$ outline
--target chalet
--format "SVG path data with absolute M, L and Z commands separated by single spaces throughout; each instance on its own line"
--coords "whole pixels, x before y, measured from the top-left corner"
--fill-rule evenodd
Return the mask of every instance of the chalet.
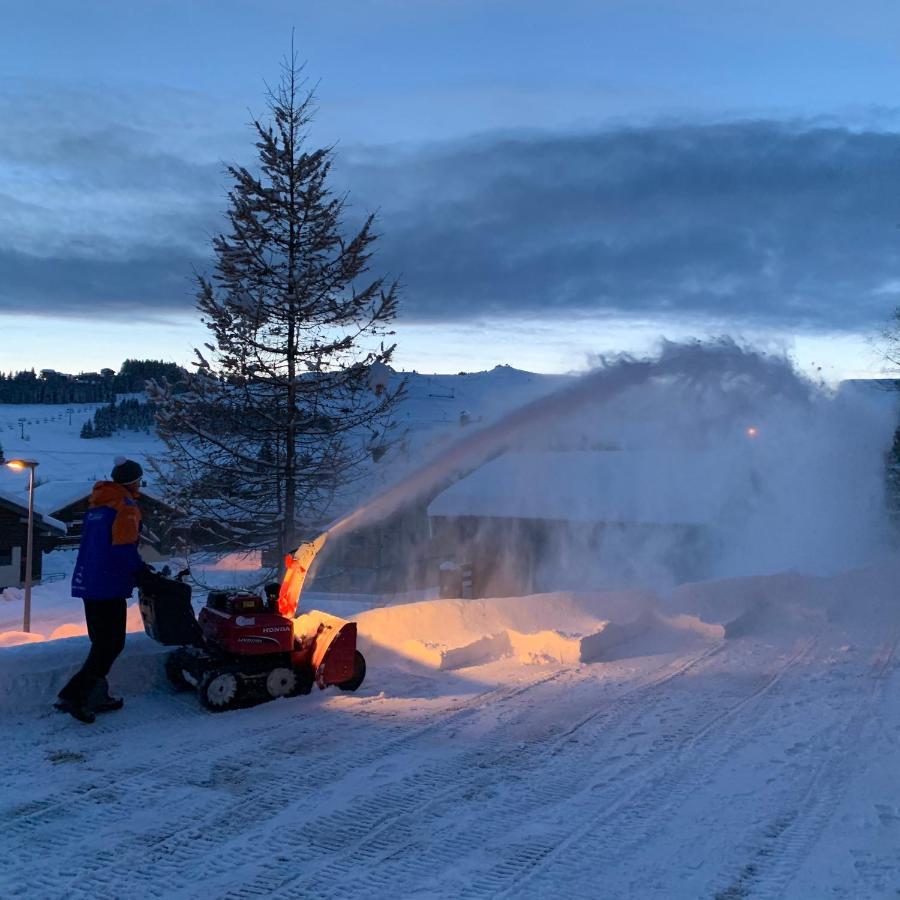
M 25 580 L 27 536 L 28 504 L 19 497 L 0 493 L 0 588 L 11 586 L 21 586 Z M 41 579 L 43 570 L 43 553 L 48 552 L 60 544 L 66 535 L 66 527 L 62 522 L 35 510 L 33 528 L 32 580 L 36 582 Z
M 35 490 L 35 506 L 54 519 L 65 523 L 68 532 L 63 542 L 67 545 L 77 545 L 80 541 L 83 518 L 88 508 L 89 498 L 94 486 L 95 481 L 51 481 L 40 485 Z M 179 521 L 184 515 L 170 505 L 153 489 L 145 486 L 141 490 L 138 502 L 142 516 L 142 553 L 150 547 L 161 553 L 166 553 L 173 549 L 179 536 Z
M 427 505 L 433 543 L 447 553 L 449 561 L 471 572 L 473 597 L 504 596 L 564 589 L 615 588 L 638 583 L 649 574 L 665 574 L 676 582 L 700 576 L 723 500 L 729 496 L 727 474 L 700 453 L 610 450 L 592 451 L 506 453 L 450 485 Z

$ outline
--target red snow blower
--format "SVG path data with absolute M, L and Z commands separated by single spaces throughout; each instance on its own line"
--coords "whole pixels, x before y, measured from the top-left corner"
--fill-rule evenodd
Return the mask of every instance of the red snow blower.
M 187 569 L 174 578 L 153 571 L 143 577 L 138 600 L 147 635 L 166 646 L 180 645 L 166 658 L 165 669 L 169 680 L 177 690 L 197 689 L 202 704 L 212 711 L 222 711 L 274 699 L 309 693 L 315 683 L 322 689 L 332 684 L 345 691 L 357 691 L 366 676 L 365 659 L 356 648 L 357 624 L 316 610 L 293 619 L 306 571 L 322 542 L 302 546 L 290 561 L 284 583 L 267 586 L 264 595 L 239 590 L 211 591 L 198 618 L 193 611 L 190 586 L 183 581 Z M 304 557 L 303 548 L 312 548 Z

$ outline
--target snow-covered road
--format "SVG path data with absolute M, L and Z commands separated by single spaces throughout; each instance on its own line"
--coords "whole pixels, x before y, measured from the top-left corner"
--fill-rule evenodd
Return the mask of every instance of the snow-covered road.
M 686 633 L 677 644 L 645 635 L 596 664 L 526 666 L 507 659 L 453 673 L 375 666 L 358 695 L 325 692 L 220 715 L 206 714 L 191 694 L 127 694 L 127 707 L 87 728 L 48 711 L 6 717 L 0 737 L 0 895 L 36 897 L 570 897 L 889 897 L 900 891 L 900 677 L 897 670 L 900 617 L 892 604 L 873 604 L 845 619 L 835 613 L 756 623 L 749 634 L 723 641 Z

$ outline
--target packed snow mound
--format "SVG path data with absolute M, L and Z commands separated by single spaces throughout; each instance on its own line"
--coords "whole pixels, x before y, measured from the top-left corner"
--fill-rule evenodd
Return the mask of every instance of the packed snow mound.
M 660 610 L 667 615 L 684 613 L 696 616 L 706 622 L 724 624 L 727 637 L 738 637 L 750 631 L 805 629 L 824 619 L 831 621 L 865 619 L 873 621 L 889 616 L 897 602 L 897 585 L 900 580 L 900 560 L 886 560 L 877 565 L 829 576 L 808 575 L 792 572 L 771 575 L 721 579 L 681 585 L 660 601 Z
M 0 634 L 0 648 L 19 646 L 25 644 L 41 642 L 45 639 L 43 635 L 30 632 L 18 631 L 7 631 Z
M 79 606 L 70 610 L 68 614 L 74 616 L 77 621 L 66 621 L 58 622 L 55 618 L 47 619 L 48 625 L 41 630 L 33 630 L 27 633 L 13 630 L 0 632 L 0 648 L 17 646 L 22 644 L 56 640 L 87 635 L 87 628 Z M 144 627 L 138 604 L 133 602 L 127 607 L 126 622 L 126 629 L 127 633 L 144 632 Z
M 0 651 L 0 717 L 16 714 L 35 707 L 48 706 L 54 701 L 58 692 L 85 660 L 90 646 L 87 637 L 75 637 L 62 640 L 37 641 L 25 646 L 10 647 Z M 110 676 L 110 682 L 114 692 L 141 694 L 165 688 L 166 680 L 162 661 L 168 648 L 161 646 L 144 635 L 129 635 L 125 649 L 115 664 Z
M 751 576 L 685 584 L 663 598 L 648 590 L 595 593 L 560 592 L 508 598 L 434 600 L 374 609 L 357 616 L 360 646 L 372 663 L 415 665 L 444 670 L 481 665 L 506 657 L 528 664 L 554 662 L 566 665 L 607 660 L 625 643 L 652 632 L 657 649 L 687 638 L 712 641 L 754 635 L 811 633 L 828 621 L 878 621 L 889 618 L 896 603 L 896 586 L 900 581 L 900 561 L 886 561 L 879 565 L 831 576 L 814 576 L 791 572 L 767 576 Z M 631 644 L 628 652 L 643 652 Z
M 656 610 L 657 597 L 647 590 L 588 594 L 560 592 L 525 596 L 471 600 L 459 599 L 434 600 L 370 610 L 357 616 L 360 647 L 372 662 L 405 662 L 436 669 L 460 669 L 510 657 L 524 663 L 549 663 L 572 664 L 601 660 L 615 647 L 650 630 L 693 633 L 712 640 L 723 637 L 723 629 L 687 615 L 664 617 Z

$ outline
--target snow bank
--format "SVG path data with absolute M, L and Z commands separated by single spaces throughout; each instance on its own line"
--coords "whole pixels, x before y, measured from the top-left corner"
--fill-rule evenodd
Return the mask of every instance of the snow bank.
M 33 708 L 52 704 L 59 690 L 82 664 L 88 652 L 90 642 L 84 637 L 74 637 L 69 639 L 45 641 L 0 650 L 0 718 L 20 713 Z M 167 648 L 155 643 L 144 635 L 129 635 L 125 649 L 115 665 L 110 676 L 110 683 L 113 689 L 127 693 L 142 693 L 162 687 L 165 682 L 162 660 Z
M 375 609 L 357 615 L 361 649 L 373 663 L 409 663 L 439 670 L 453 670 L 510 658 L 525 664 L 551 662 L 568 665 L 606 660 L 624 644 L 652 632 L 658 646 L 675 645 L 681 636 L 711 641 L 757 635 L 812 633 L 827 621 L 872 622 L 887 616 L 896 604 L 897 585 L 900 581 L 900 559 L 828 577 L 793 573 L 714 580 L 683 585 L 661 598 L 649 590 L 599 593 L 550 593 L 527 596 L 473 600 L 434 600 Z
M 705 638 L 722 638 L 724 631 L 686 616 L 671 619 L 656 612 L 657 597 L 647 590 L 591 594 L 559 593 L 473 600 L 452 599 L 436 600 L 381 608 L 362 613 L 357 618 L 361 648 L 370 660 L 384 662 L 402 660 L 434 669 L 449 670 L 484 664 L 509 656 L 523 663 L 547 663 L 573 664 L 601 660 L 613 648 L 650 630 L 693 631 Z
M 30 632 L 18 631 L 7 631 L 0 634 L 0 648 L 17 646 L 30 643 L 42 642 L 45 638 L 41 635 Z
M 772 630 L 805 629 L 824 619 L 848 621 L 877 618 L 897 604 L 897 586 L 900 581 L 900 560 L 890 559 L 879 564 L 830 576 L 820 576 L 790 572 L 773 575 L 723 579 L 681 585 L 660 601 L 660 609 L 670 617 L 680 613 L 696 616 L 705 622 L 723 624 L 728 638 Z
M 65 607 L 63 612 L 58 609 L 33 618 L 36 627 L 30 633 L 14 630 L 0 631 L 0 648 L 87 635 L 87 629 L 84 619 L 80 600 L 78 606 L 70 605 Z M 126 617 L 126 629 L 127 633 L 144 632 L 143 623 L 138 604 L 134 602 L 128 606 Z M 76 621 L 66 621 L 72 618 Z

